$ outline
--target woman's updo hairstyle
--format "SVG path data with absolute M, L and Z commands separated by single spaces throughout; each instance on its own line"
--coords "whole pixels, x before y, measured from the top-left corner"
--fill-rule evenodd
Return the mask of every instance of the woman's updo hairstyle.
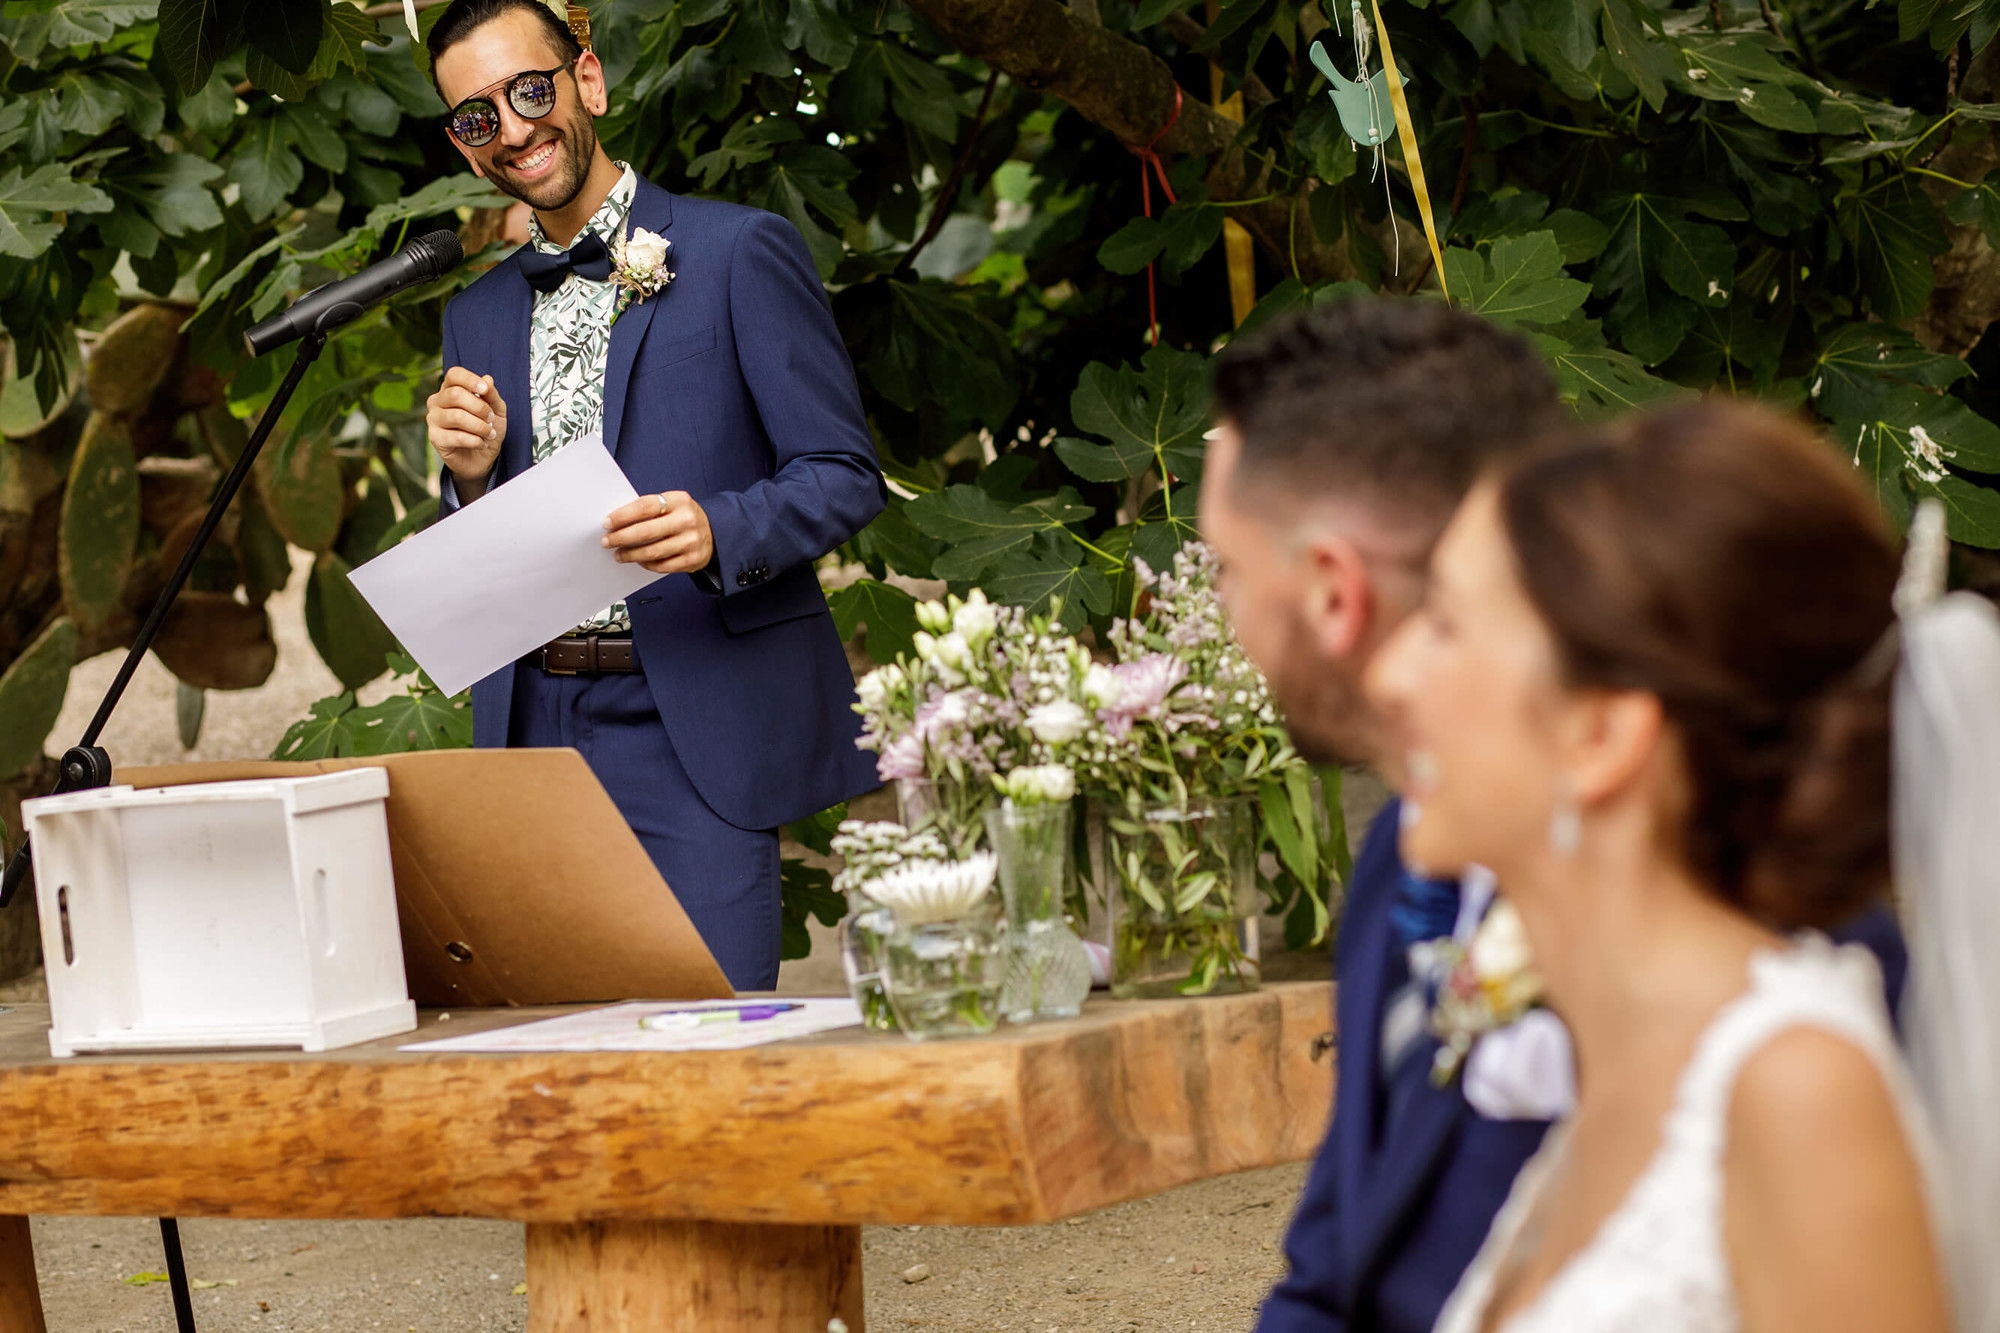
M 1872 670 L 1873 650 L 1891 625 L 1896 552 L 1876 503 L 1832 449 L 1801 425 L 1764 409 L 1712 398 L 1636 417 L 1619 426 L 1578 435 L 1498 475 L 1499 511 L 1527 594 L 1552 631 L 1567 684 L 1579 689 L 1641 690 L 1657 695 L 1685 756 L 1690 797 L 1683 852 L 1690 868 L 1728 901 L 1777 929 L 1839 925 L 1880 896 L 1889 876 L 1889 672 Z

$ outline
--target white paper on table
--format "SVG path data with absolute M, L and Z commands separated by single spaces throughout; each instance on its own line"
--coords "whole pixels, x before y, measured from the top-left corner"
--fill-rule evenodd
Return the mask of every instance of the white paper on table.
M 403 1051 L 467 1053 L 730 1050 L 771 1043 L 863 1024 L 858 1005 L 850 998 L 789 1000 L 773 999 L 768 1003 L 797 1003 L 800 1008 L 758 1021 L 709 1023 L 692 1028 L 657 1030 L 640 1027 L 640 1018 L 651 1014 L 767 1003 L 760 998 L 686 1003 L 654 1002 L 627 1003 L 461 1036 L 400 1046 Z
M 621 563 L 601 543 L 606 515 L 636 498 L 636 491 L 595 433 L 578 439 L 449 516 L 351 572 L 352 583 L 406 649 L 447 695 L 454 694 L 659 578 L 635 563 Z

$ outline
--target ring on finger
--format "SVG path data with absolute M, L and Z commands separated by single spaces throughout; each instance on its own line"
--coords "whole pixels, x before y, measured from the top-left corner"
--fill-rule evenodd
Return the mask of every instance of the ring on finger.
M 671 503 L 664 492 L 653 497 L 659 501 L 660 507 L 658 512 L 663 515 L 668 512 L 671 507 Z

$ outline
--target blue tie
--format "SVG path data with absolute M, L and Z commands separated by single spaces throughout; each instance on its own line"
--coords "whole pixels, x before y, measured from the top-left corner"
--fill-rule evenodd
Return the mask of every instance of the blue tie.
M 1391 923 L 1405 949 L 1416 943 L 1451 935 L 1456 925 L 1460 904 L 1460 890 L 1457 880 L 1427 880 L 1405 871 L 1402 877 L 1396 899 L 1391 909 Z
M 519 267 L 530 285 L 539 292 L 548 293 L 559 287 L 571 272 L 600 283 L 611 277 L 612 265 L 609 249 L 601 236 L 594 231 L 588 231 L 568 249 L 554 254 L 532 249 L 520 256 Z

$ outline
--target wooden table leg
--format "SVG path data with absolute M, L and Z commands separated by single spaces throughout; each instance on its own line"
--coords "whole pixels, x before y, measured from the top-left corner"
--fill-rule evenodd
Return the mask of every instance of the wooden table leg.
M 0 1215 L 0 1333 L 46 1333 L 35 1268 L 28 1218 L 22 1216 Z M 858 1258 L 857 1254 L 857 1287 L 858 1291 Z
M 530 1223 L 526 1229 L 530 1333 L 826 1333 L 830 1319 L 842 1319 L 850 1333 L 864 1333 L 860 1228 L 849 1226 L 762 1225 L 709 1222 Z

